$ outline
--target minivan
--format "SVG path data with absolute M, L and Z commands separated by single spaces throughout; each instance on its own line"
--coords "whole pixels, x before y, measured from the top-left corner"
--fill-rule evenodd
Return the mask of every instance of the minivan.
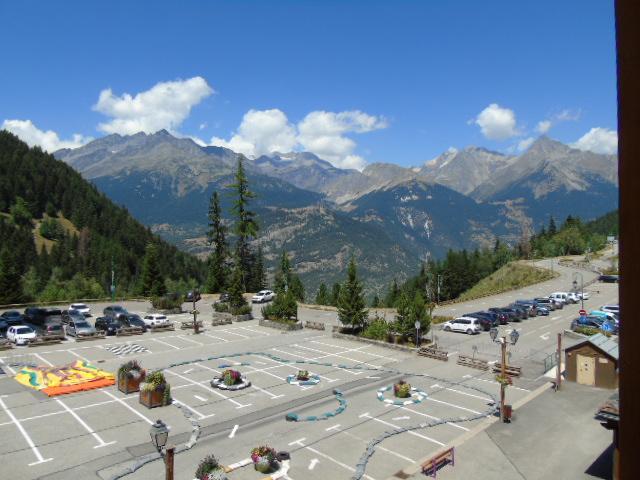
M 469 334 L 479 334 L 483 329 L 481 325 L 480 320 L 476 318 L 466 317 L 460 317 L 453 320 L 443 323 L 443 330 L 448 331 L 452 331 L 461 332 Z
M 564 304 L 568 304 L 569 300 L 568 296 L 566 292 L 556 292 L 549 295 L 549 298 L 553 300 L 562 302 Z

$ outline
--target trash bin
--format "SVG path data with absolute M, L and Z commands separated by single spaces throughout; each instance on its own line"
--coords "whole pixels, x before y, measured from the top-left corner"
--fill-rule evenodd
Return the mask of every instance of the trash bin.
M 508 404 L 505 404 L 504 407 L 504 421 L 506 422 L 510 422 L 512 417 L 512 405 Z

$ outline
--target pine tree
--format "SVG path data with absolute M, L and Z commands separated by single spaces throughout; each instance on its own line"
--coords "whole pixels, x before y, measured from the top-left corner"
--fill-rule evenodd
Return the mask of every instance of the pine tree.
M 416 291 L 412 307 L 412 312 L 413 328 L 415 328 L 415 322 L 419 321 L 421 325 L 420 329 L 423 335 L 428 332 L 430 328 L 431 319 L 427 311 L 424 299 L 420 293 Z
M 332 291 L 329 304 L 332 306 L 337 306 L 340 294 L 341 289 L 341 285 L 339 282 L 335 282 L 332 287 Z
M 299 280 L 297 276 L 291 272 L 290 262 L 287 253 L 283 252 L 281 258 L 280 265 L 275 277 L 275 289 L 276 296 L 271 304 L 263 307 L 262 312 L 264 318 L 288 321 L 292 319 L 297 319 L 297 300 L 294 294 L 294 289 L 300 287 L 294 287 L 294 282 Z
M 548 233 L 550 237 L 556 234 L 557 232 L 557 228 L 553 216 L 551 216 L 550 219 L 548 229 Z
M 315 298 L 315 304 L 320 305 L 327 305 L 329 302 L 329 296 L 327 288 L 325 283 L 323 282 L 322 282 L 319 287 L 318 291 Z
M 294 297 L 297 301 L 304 302 L 305 293 L 304 286 L 297 274 L 292 274 L 291 277 L 289 289 Z
M 229 302 L 232 313 L 236 312 L 247 303 L 243 295 L 244 291 L 242 269 L 238 260 L 236 258 L 231 276 L 231 282 L 229 288 L 229 295 L 230 297 Z
M 391 308 L 395 307 L 399 296 L 399 288 L 396 279 L 394 279 L 392 284 L 385 298 L 385 303 L 384 301 L 385 306 Z
M 16 264 L 15 259 L 9 248 L 3 248 L 0 254 L 0 304 L 6 304 L 19 303 L 23 300 L 23 296 L 21 273 Z
M 240 265 L 242 277 L 242 284 L 244 291 L 250 282 L 250 278 L 252 271 L 253 256 L 250 250 L 249 243 L 251 239 L 257 237 L 258 227 L 254 213 L 248 209 L 248 204 L 251 199 L 255 197 L 255 193 L 249 190 L 248 182 L 241 159 L 238 159 L 238 164 L 235 176 L 235 183 L 227 187 L 233 190 L 236 196 L 232 210 L 236 218 L 236 222 L 234 226 L 234 232 L 237 237 L 235 253 Z
M 363 327 L 368 317 L 368 312 L 365 307 L 365 300 L 362 292 L 363 288 L 357 276 L 357 272 L 355 260 L 352 256 L 347 271 L 347 279 L 341 288 L 338 301 L 338 317 L 343 325 L 350 325 L 354 327 Z
M 371 307 L 374 308 L 379 308 L 380 306 L 380 300 L 377 294 L 375 294 L 371 302 Z
M 396 317 L 395 328 L 397 332 L 403 335 L 408 335 L 413 327 L 411 323 L 412 305 L 406 292 L 402 291 L 399 295 L 396 302 Z
M 159 257 L 158 246 L 153 243 L 149 243 L 146 248 L 145 255 L 143 262 L 142 279 L 142 293 L 147 296 L 156 297 L 163 296 L 166 292 L 166 288 L 164 280 L 159 268 Z
M 262 247 L 259 247 L 257 253 L 255 262 L 253 266 L 253 271 L 251 277 L 252 284 L 251 285 L 251 290 L 255 292 L 259 291 L 265 288 L 267 284 L 266 274 L 264 264 L 264 258 L 263 254 Z
M 223 290 L 226 284 L 227 271 L 225 263 L 227 255 L 228 247 L 226 239 L 226 228 L 223 224 L 222 219 L 222 212 L 218 192 L 213 191 L 210 201 L 208 216 L 209 220 L 209 229 L 207 234 L 209 245 L 213 245 L 213 250 L 210 255 L 208 261 L 208 272 L 206 286 L 206 290 L 210 293 L 218 293 Z

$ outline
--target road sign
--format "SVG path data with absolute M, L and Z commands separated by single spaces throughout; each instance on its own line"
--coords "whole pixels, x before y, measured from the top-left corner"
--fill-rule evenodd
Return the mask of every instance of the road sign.
M 587 314 L 586 310 L 582 309 L 580 310 L 579 311 L 579 315 L 582 317 L 586 316 Z
M 601 327 L 601 329 L 605 332 L 611 332 L 613 331 L 613 327 L 608 321 L 604 321 Z

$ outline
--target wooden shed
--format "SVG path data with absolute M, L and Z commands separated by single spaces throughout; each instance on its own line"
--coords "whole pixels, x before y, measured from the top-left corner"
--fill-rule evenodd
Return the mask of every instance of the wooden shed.
M 581 342 L 565 349 L 566 379 L 580 384 L 612 389 L 618 388 L 618 371 L 619 349 L 617 340 L 601 334 L 596 334 Z

